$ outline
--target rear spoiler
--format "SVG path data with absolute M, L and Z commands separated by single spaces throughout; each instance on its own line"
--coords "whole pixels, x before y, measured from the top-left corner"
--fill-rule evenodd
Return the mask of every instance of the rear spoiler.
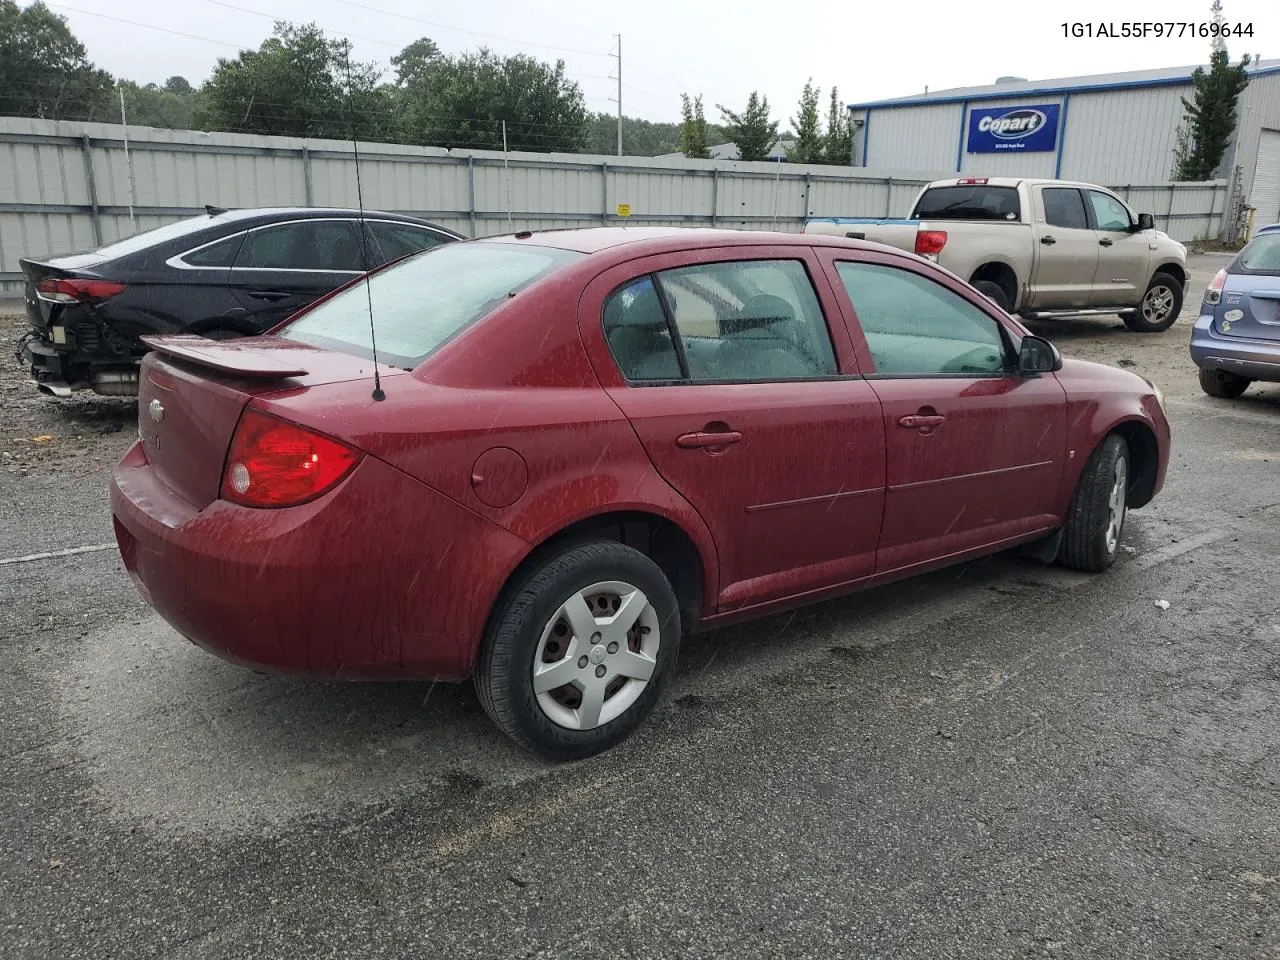
M 196 335 L 152 335 L 139 338 L 143 343 L 161 354 L 221 372 L 254 379 L 280 379 L 307 375 L 309 371 L 304 367 L 284 362 L 275 353 L 256 348 L 254 338 L 232 341 L 212 340 Z

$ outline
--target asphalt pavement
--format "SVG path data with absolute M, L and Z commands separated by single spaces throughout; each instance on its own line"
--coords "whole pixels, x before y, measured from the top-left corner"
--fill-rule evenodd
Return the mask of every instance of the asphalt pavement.
M 0 490 L 0 957 L 13 958 L 627 957 L 1174 958 L 1280 956 L 1280 601 L 1280 387 L 1255 389 L 1237 402 L 1201 396 L 1185 346 L 1200 290 L 1224 258 L 1196 257 L 1194 284 L 1182 321 L 1165 335 L 1130 335 L 1110 319 L 1038 325 L 1070 354 L 1131 366 L 1166 391 L 1176 444 L 1165 490 L 1153 505 L 1130 515 L 1118 565 L 1093 577 L 1005 555 L 686 642 L 673 690 L 652 721 L 618 750 L 579 764 L 549 765 L 524 755 L 489 725 L 468 686 L 322 683 L 267 677 L 223 663 L 180 639 L 141 603 L 112 549 L 30 559 L 34 555 L 111 544 L 105 472 L 129 442 L 130 404 L 81 400 L 68 409 L 15 390 L 16 366 L 3 367 Z

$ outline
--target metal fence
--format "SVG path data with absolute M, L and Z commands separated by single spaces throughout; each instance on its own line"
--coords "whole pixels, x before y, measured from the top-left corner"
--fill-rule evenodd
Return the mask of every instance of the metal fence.
M 894 171 L 780 163 L 488 152 L 371 143 L 359 145 L 360 171 L 365 207 L 422 216 L 476 237 L 519 230 L 621 223 L 800 231 L 806 216 L 903 216 L 923 182 L 954 175 L 952 171 Z M 348 142 L 129 127 L 105 124 L 0 117 L 0 292 L 20 290 L 19 258 L 82 251 L 184 217 L 203 213 L 205 204 L 222 207 L 297 206 L 357 206 L 353 144 Z M 1114 185 L 1139 211 L 1152 213 L 1160 227 L 1183 242 L 1220 236 L 1228 188 L 1225 181 Z

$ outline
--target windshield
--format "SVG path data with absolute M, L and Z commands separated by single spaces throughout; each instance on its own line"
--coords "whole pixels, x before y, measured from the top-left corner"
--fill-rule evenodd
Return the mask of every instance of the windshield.
M 583 254 L 562 249 L 492 242 L 464 243 L 446 244 L 413 256 L 371 276 L 368 283 L 358 283 L 311 309 L 278 333 L 284 338 L 371 359 L 370 300 L 379 360 L 407 369 L 417 365 L 439 346 L 532 283 L 561 266 L 583 258 Z
M 1010 221 L 1020 219 L 1019 195 L 1016 188 L 984 185 L 939 187 L 928 189 L 920 198 L 912 215 L 912 219 L 937 219 Z
M 1239 256 L 1239 266 L 1245 270 L 1254 273 L 1280 274 L 1280 232 L 1259 235 L 1243 249 Z

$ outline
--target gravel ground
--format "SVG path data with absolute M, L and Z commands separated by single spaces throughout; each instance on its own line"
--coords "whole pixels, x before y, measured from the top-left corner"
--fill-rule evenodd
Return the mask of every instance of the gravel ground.
M 577 765 L 542 765 L 519 752 L 487 724 L 469 688 L 404 684 L 335 685 L 265 677 L 220 662 L 175 636 L 139 601 L 112 550 L 0 567 L 0 956 L 17 958 L 430 957 L 1099 957 L 1280 957 L 1280 608 L 1273 567 L 1280 550 L 1280 388 L 1254 389 L 1237 403 L 1201 396 L 1185 346 L 1200 290 L 1226 257 L 1195 257 L 1191 302 L 1173 331 L 1134 336 L 1107 318 L 1037 325 L 1070 355 L 1125 365 L 1156 381 L 1167 393 L 1176 446 L 1165 491 L 1153 506 L 1131 515 L 1123 557 L 1106 576 L 1089 577 L 1005 555 L 688 642 L 670 699 L 641 733 L 612 753 Z M 104 479 L 133 434 L 134 404 L 89 398 L 62 405 L 27 393 L 16 363 L 0 357 L 1 558 L 110 542 Z

